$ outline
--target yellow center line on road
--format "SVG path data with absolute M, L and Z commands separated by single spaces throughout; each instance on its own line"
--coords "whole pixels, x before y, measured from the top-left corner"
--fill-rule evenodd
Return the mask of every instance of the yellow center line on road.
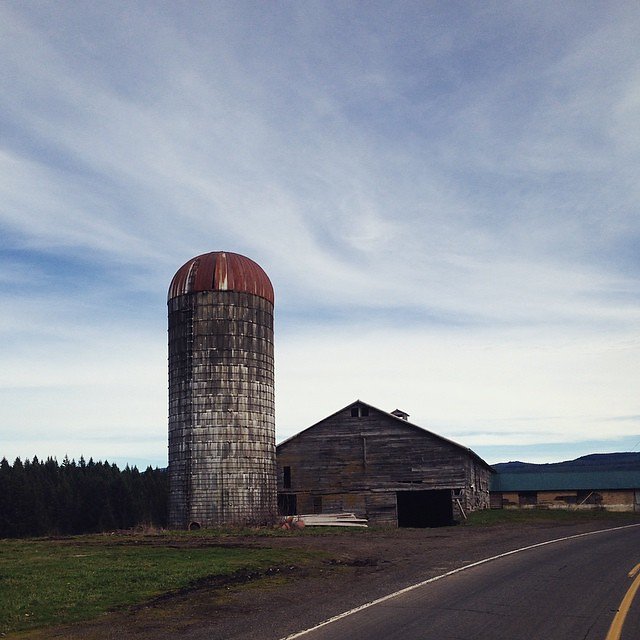
M 640 564 L 638 564 L 628 573 L 628 577 L 635 578 L 625 595 L 615 616 L 612 622 L 605 640 L 620 640 L 623 626 L 627 615 L 637 591 L 640 587 Z

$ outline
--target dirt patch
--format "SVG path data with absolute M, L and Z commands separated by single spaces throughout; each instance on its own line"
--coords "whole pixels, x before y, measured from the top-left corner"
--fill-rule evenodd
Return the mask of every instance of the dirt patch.
M 180 598 L 189 597 L 197 593 L 225 588 L 229 589 L 268 578 L 279 577 L 283 578 L 294 575 L 302 576 L 306 573 L 304 569 L 294 566 L 271 567 L 261 571 L 251 570 L 239 570 L 229 575 L 219 576 L 210 576 L 193 581 L 189 586 L 160 595 L 142 604 L 129 607 L 129 614 L 152 608 L 157 608 Z
M 160 637 L 196 640 L 277 640 L 344 611 L 412 584 L 493 555 L 547 540 L 631 523 L 613 518 L 594 521 L 529 523 L 525 525 L 461 526 L 432 529 L 388 529 L 323 533 L 306 530 L 281 537 L 239 536 L 224 539 L 202 537 L 173 540 L 143 540 L 143 544 L 211 545 L 314 550 L 320 552 L 317 562 L 305 567 L 285 565 L 262 571 L 241 571 L 224 578 L 210 577 L 180 591 L 162 596 L 142 605 L 104 616 L 97 620 L 65 627 L 34 632 L 19 636 L 38 640 L 46 638 L 96 640 L 154 640 Z

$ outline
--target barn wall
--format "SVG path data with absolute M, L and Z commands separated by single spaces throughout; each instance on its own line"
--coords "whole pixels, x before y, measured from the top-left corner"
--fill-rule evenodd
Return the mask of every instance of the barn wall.
M 490 492 L 490 509 L 500 509 L 505 506 L 503 502 L 503 496 L 502 492 Z
M 352 416 L 350 406 L 277 447 L 278 491 L 297 494 L 298 513 L 313 513 L 321 500 L 323 513 L 351 511 L 375 524 L 397 524 L 396 491 L 439 489 L 451 490 L 454 512 L 459 515 L 458 501 L 465 512 L 489 506 L 488 482 L 491 472 L 463 449 L 385 413 L 370 408 L 368 416 Z M 289 468 L 290 487 L 285 487 L 285 466 Z
M 617 491 L 598 491 L 597 493 L 601 496 L 602 500 L 601 505 L 610 510 L 615 510 L 634 511 L 634 500 L 635 490 L 619 490 Z
M 579 490 L 557 490 L 553 491 L 496 492 L 491 494 L 491 503 L 493 508 L 506 508 L 579 509 L 587 509 L 602 508 L 614 511 L 633 511 L 635 507 L 635 490 L 597 490 L 591 491 Z

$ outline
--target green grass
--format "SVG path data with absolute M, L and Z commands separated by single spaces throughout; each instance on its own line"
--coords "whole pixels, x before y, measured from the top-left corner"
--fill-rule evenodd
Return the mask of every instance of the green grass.
M 158 596 L 192 586 L 213 576 L 228 576 L 240 570 L 258 571 L 273 567 L 308 565 L 323 557 L 321 553 L 294 549 L 252 548 L 233 546 L 238 540 L 267 537 L 366 537 L 379 533 L 380 529 L 345 529 L 328 527 L 286 532 L 278 529 L 226 529 L 189 532 L 161 532 L 115 535 L 97 535 L 58 539 L 0 540 L 0 634 L 90 619 L 109 611 L 142 603 Z M 539 522 L 567 524 L 596 520 L 623 524 L 640 521 L 640 514 L 597 511 L 528 510 L 488 510 L 471 513 L 465 526 L 516 525 Z M 402 539 L 403 530 L 383 529 L 385 533 L 392 531 Z
M 256 548 L 228 548 L 202 545 L 197 547 L 172 545 L 169 540 L 152 542 L 130 538 L 101 540 L 94 536 L 57 541 L 45 540 L 0 540 L 0 633 L 84 620 L 95 617 L 107 611 L 143 602 L 158 595 L 186 587 L 210 576 L 228 575 L 240 570 L 258 570 L 270 567 L 303 563 L 311 557 L 310 553 Z
M 640 514 L 628 512 L 614 512 L 602 510 L 578 510 L 531 508 L 533 509 L 499 509 L 483 510 L 470 513 L 466 525 L 476 526 L 506 524 L 523 524 L 541 522 L 564 523 L 568 524 L 595 521 L 613 521 L 622 524 L 640 521 Z

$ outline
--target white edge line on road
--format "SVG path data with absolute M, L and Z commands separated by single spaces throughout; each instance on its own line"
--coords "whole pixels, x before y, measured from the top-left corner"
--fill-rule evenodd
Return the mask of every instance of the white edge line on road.
M 506 552 L 468 564 L 445 573 L 406 587 L 402 589 L 332 617 L 314 626 L 302 631 L 296 632 L 281 639 L 282 640 L 293 640 L 334 622 L 418 588 L 428 584 L 469 569 L 498 559 L 524 551 L 572 539 L 620 530 L 640 526 L 640 524 L 631 524 L 607 529 L 588 532 L 551 540 L 527 546 Z

